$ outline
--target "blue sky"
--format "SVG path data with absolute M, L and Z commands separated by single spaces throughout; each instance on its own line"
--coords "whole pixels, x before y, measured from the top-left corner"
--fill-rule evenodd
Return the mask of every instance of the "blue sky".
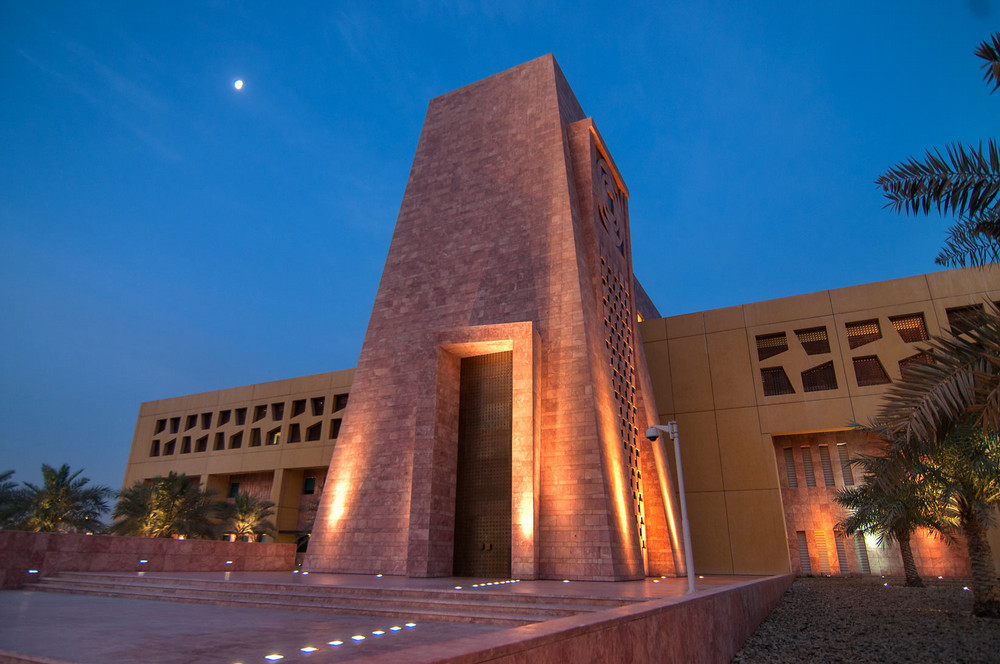
M 636 273 L 665 316 L 931 271 L 946 225 L 940 218 L 904 218 L 889 213 L 872 181 L 887 167 L 926 148 L 996 136 L 1000 95 L 989 95 L 972 50 L 1000 26 L 1000 6 L 992 0 L 805 3 L 752 2 L 567 3 L 563 2 L 260 3 L 0 2 L 0 304 L 8 322 L 0 332 L 0 468 L 16 469 L 16 479 L 38 481 L 40 463 L 68 463 L 102 484 L 119 487 L 140 401 L 351 367 L 355 364 L 429 98 L 547 53 L 554 53 L 586 112 L 594 117 L 629 186 Z

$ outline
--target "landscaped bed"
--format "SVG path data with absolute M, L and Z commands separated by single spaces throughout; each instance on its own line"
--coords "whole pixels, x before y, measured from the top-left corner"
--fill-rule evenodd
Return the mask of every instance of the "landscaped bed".
M 884 579 L 870 578 L 798 578 L 732 661 L 739 664 L 813 662 L 893 662 L 1000 663 L 1000 621 L 972 617 L 972 592 L 964 589 L 969 582 L 952 580 L 925 579 L 926 588 L 907 588 L 899 578 Z

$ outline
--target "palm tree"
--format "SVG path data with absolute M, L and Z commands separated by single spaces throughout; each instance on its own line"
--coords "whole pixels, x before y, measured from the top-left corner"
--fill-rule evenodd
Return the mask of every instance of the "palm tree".
M 184 474 L 170 472 L 167 477 L 159 476 L 148 482 L 139 482 L 122 491 L 114 512 L 115 521 L 110 530 L 113 534 L 165 538 L 171 537 L 210 538 L 215 536 L 218 527 L 212 520 L 216 512 L 213 491 L 203 491 Z
M 986 531 L 993 520 L 996 506 L 1000 506 L 1000 433 L 984 434 L 975 426 L 957 426 L 941 443 L 936 453 L 926 460 L 927 479 L 936 486 L 945 521 L 963 535 L 967 545 L 970 560 L 974 601 L 973 613 L 979 616 L 1000 618 L 1000 588 Z
M 10 480 L 14 473 L 13 469 L 0 472 L 0 529 L 16 529 L 24 520 L 23 510 L 24 502 L 16 482 Z
M 858 485 L 837 490 L 835 501 L 849 511 L 849 515 L 839 524 L 847 536 L 861 532 L 875 535 L 879 546 L 894 542 L 898 542 L 907 586 L 924 587 L 917 569 L 910 543 L 911 536 L 919 528 L 937 528 L 940 524 L 935 511 L 935 497 L 929 486 L 896 456 L 861 456 L 850 462 L 863 470 L 863 481 Z
M 41 487 L 25 482 L 17 497 L 24 511 L 23 528 L 43 532 L 102 532 L 105 527 L 99 518 L 108 510 L 108 502 L 116 493 L 105 486 L 87 486 L 90 480 L 80 476 L 82 469 L 72 473 L 68 465 L 63 464 L 58 470 L 44 463 L 41 468 L 44 482 Z
M 263 500 L 247 492 L 239 492 L 232 503 L 225 502 L 218 505 L 220 515 L 223 519 L 223 530 L 235 535 L 238 540 L 247 537 L 249 542 L 258 541 L 260 536 L 267 534 L 273 536 L 276 531 L 275 526 L 269 519 L 274 513 L 275 503 L 267 500 Z
M 932 208 L 941 213 L 958 215 L 957 221 L 949 230 L 949 236 L 944 247 L 936 259 L 937 264 L 954 266 L 979 265 L 1000 261 L 1000 154 L 996 140 L 988 138 L 986 145 L 968 146 L 956 143 L 946 147 L 943 155 L 939 149 L 928 150 L 922 160 L 911 158 L 894 166 L 876 180 L 888 200 L 887 207 L 897 212 L 928 214 Z M 974 54 L 983 59 L 984 79 L 996 91 L 1000 86 L 1000 33 L 994 33 L 991 41 L 982 42 Z

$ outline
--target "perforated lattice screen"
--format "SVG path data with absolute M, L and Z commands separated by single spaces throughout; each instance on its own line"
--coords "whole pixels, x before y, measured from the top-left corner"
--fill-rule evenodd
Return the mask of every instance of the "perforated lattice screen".
M 924 317 L 922 313 L 914 313 L 905 315 L 890 317 L 890 321 L 904 342 L 916 342 L 923 341 L 928 339 L 928 335 Z
M 829 390 L 837 389 L 837 383 L 835 370 L 832 362 L 828 362 L 802 372 L 801 376 L 803 385 L 803 390 L 807 392 Z
M 788 350 L 787 339 L 785 332 L 756 336 L 756 343 L 758 354 L 758 359 L 762 361 L 769 358 L 784 352 Z
M 875 341 L 881 338 L 880 324 L 876 318 L 872 320 L 852 322 L 845 325 L 849 343 L 849 347 L 853 349 Z
M 867 386 L 891 383 L 891 381 L 880 361 L 877 356 L 868 356 L 864 357 L 853 358 L 853 363 L 858 386 Z
M 512 351 L 465 358 L 461 362 L 458 453 L 456 487 L 454 570 L 455 576 L 476 576 L 492 578 L 509 578 L 511 570 L 511 527 Z
M 795 333 L 800 343 L 807 354 L 811 355 L 829 353 L 830 349 L 829 341 L 826 327 L 817 327 L 801 330 L 796 330 Z

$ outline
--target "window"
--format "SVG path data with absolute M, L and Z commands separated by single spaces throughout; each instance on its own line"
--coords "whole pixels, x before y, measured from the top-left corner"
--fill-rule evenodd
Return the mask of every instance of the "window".
M 813 532 L 816 543 L 820 570 L 820 574 L 828 575 L 831 573 L 825 531 L 817 530 Z
M 853 358 L 853 362 L 857 383 L 861 387 L 891 383 L 890 379 L 877 356 L 860 357 Z
M 175 450 L 176 443 L 176 439 L 173 439 L 166 443 L 163 449 L 163 454 L 166 456 L 173 455 Z
M 281 435 L 281 431 L 280 427 L 272 430 L 267 433 L 266 440 L 266 445 L 276 445 L 280 444 Z
M 801 572 L 804 575 L 808 575 L 812 573 L 809 554 L 808 545 L 805 531 L 797 531 L 796 534 Z
M 795 333 L 800 343 L 803 347 L 807 354 L 812 355 L 830 353 L 830 346 L 827 331 L 825 326 L 821 326 L 800 330 L 796 330 Z
M 889 320 L 904 342 L 910 343 L 924 341 L 928 339 L 928 334 L 923 313 L 914 313 L 897 316 L 891 316 Z
M 198 416 L 195 414 L 191 415 L 188 415 L 186 421 L 185 427 L 185 431 L 189 430 L 193 428 L 197 425 L 198 420 Z
M 789 488 L 797 488 L 798 486 L 797 477 L 794 460 L 793 449 L 789 447 L 783 449 L 784 458 L 788 483 Z
M 315 397 L 311 399 L 312 416 L 322 416 L 324 412 L 325 401 L 325 397 Z M 346 406 L 346 395 L 345 395 L 344 406 Z
M 297 443 L 302 441 L 300 424 L 296 423 L 292 423 L 289 428 L 289 443 Z
M 847 563 L 846 554 L 845 538 L 842 535 L 835 532 L 834 537 L 835 546 L 839 564 L 839 570 L 841 574 L 846 575 L 849 573 L 849 568 Z
M 225 450 L 225 435 L 221 432 L 215 433 L 215 439 L 213 447 L 215 451 Z
M 756 342 L 759 362 L 789 350 L 788 349 L 786 334 L 783 332 L 764 335 L 756 335 Z
M 167 421 L 166 419 L 159 419 L 156 423 L 155 427 L 154 434 L 158 434 L 162 432 L 166 429 L 166 425 Z
M 284 403 L 273 403 L 272 406 L 272 421 L 279 421 L 283 419 L 284 411 Z
M 261 429 L 258 427 L 256 427 L 251 429 L 249 442 L 248 447 L 256 447 L 261 446 Z
M 182 439 L 181 454 L 187 454 L 191 453 L 192 448 L 191 443 L 191 436 L 184 436 Z
M 332 419 L 330 423 L 330 429 L 329 438 L 334 439 L 338 438 L 341 426 L 342 420 L 339 418 L 335 419 Z
M 879 323 L 876 318 L 871 320 L 861 321 L 846 323 L 845 327 L 848 335 L 849 347 L 853 349 L 871 343 L 881 338 L 881 333 Z
M 239 482 L 231 482 L 227 496 L 227 498 L 235 498 L 239 494 L 240 484 Z
M 824 478 L 825 487 L 834 487 L 835 485 L 834 477 L 832 469 L 832 464 L 830 455 L 828 445 L 819 445 L 818 449 L 821 461 L 821 466 Z
M 316 485 L 316 477 L 307 477 L 304 479 L 303 492 L 304 495 L 312 495 L 315 493 Z
M 219 412 L 217 420 L 217 426 L 222 426 L 226 424 L 230 421 L 231 417 L 231 410 L 227 409 Z
M 931 362 L 931 355 L 921 352 L 900 360 L 898 364 L 901 376 L 906 379 L 906 369 L 915 363 L 927 363 Z
M 211 428 L 211 421 L 212 415 L 209 411 L 209 413 L 201 413 L 201 430 L 207 430 Z
M 254 410 L 253 421 L 256 422 L 266 417 L 267 409 L 267 405 L 257 405 Z
M 808 392 L 830 390 L 834 390 L 838 388 L 834 367 L 832 361 L 817 366 L 802 372 L 801 376 L 803 385 L 803 391 Z
M 241 431 L 234 434 L 230 437 L 229 445 L 229 449 L 238 449 L 242 447 L 243 432 Z
M 801 448 L 805 479 L 807 487 L 815 487 L 816 485 L 813 464 L 811 454 L 810 446 L 802 446 Z
M 338 411 L 346 408 L 348 402 L 349 394 L 339 394 L 335 396 L 334 411 Z
M 236 418 L 236 423 L 239 427 L 246 423 L 247 413 L 247 408 L 237 408 L 235 412 Z
M 854 481 L 852 467 L 849 457 L 846 443 L 837 443 L 837 450 L 842 470 L 844 485 L 847 486 L 854 486 Z
M 173 434 L 178 433 L 180 425 L 180 417 L 174 417 L 170 419 L 170 433 Z
M 982 304 L 945 309 L 948 319 L 952 334 L 956 336 L 960 334 L 966 333 L 977 327 L 982 323 L 984 315 L 984 309 Z
M 306 429 L 306 441 L 317 441 L 321 440 L 321 433 L 322 423 L 320 422 L 311 426 Z
M 160 440 L 153 440 L 152 443 L 150 453 L 150 457 L 156 457 L 160 456 Z
M 301 415 L 305 412 L 306 406 L 306 399 L 300 399 L 292 402 L 292 408 L 291 417 L 295 417 Z
M 208 436 L 206 435 L 199 438 L 195 441 L 195 453 L 203 452 L 207 452 L 208 442 Z
M 789 380 L 782 367 L 775 367 L 773 368 L 761 368 L 760 370 L 762 379 L 764 396 L 772 396 L 786 394 L 793 394 L 794 390 Z
M 863 574 L 871 574 L 870 564 L 865 540 L 862 534 L 855 537 L 856 549 L 859 561 L 860 572 Z

